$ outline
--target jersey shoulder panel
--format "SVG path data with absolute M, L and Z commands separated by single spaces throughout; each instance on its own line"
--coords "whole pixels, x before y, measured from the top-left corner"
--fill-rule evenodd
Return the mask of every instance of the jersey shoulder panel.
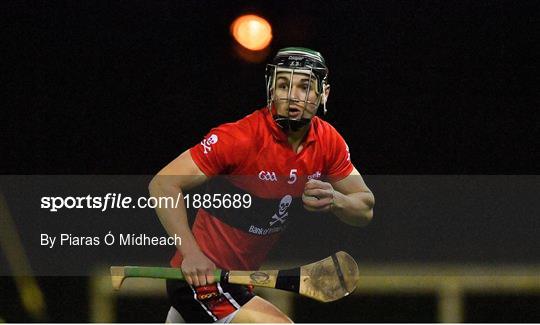
M 220 175 L 233 173 L 234 171 L 248 154 L 254 138 L 253 134 L 254 130 L 253 123 L 254 119 L 251 114 L 235 122 L 227 123 L 222 124 L 210 130 L 201 142 L 192 147 L 190 150 L 193 160 L 205 175 L 210 176 Z

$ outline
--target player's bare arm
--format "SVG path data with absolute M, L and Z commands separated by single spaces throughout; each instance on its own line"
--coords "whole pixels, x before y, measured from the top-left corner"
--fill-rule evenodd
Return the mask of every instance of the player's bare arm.
M 179 206 L 175 208 L 173 207 L 160 207 L 156 208 L 157 215 L 165 229 L 170 236 L 176 235 L 182 237 L 182 245 L 177 247 L 183 257 L 181 268 L 185 276 L 188 283 L 197 286 L 215 282 L 213 271 L 215 267 L 214 263 L 207 258 L 201 251 L 189 227 L 186 208 L 183 200 L 179 200 Z M 186 151 L 166 166 L 154 177 L 150 183 L 149 188 L 150 195 L 154 197 L 176 197 L 186 191 L 205 182 L 207 178 L 194 162 L 189 151 Z
M 347 224 L 355 226 L 363 226 L 369 223 L 373 217 L 374 196 L 363 180 L 359 172 L 354 168 L 352 172 L 345 178 L 336 182 L 326 182 L 318 180 L 311 180 L 306 183 L 304 191 L 303 200 L 304 207 L 310 211 L 330 211 Z

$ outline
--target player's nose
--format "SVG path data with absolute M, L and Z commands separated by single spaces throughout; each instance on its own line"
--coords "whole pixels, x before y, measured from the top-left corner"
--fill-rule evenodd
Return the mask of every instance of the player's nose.
M 305 100 L 306 96 L 305 91 L 300 87 L 293 87 L 291 94 L 293 100 L 299 102 L 301 102 Z

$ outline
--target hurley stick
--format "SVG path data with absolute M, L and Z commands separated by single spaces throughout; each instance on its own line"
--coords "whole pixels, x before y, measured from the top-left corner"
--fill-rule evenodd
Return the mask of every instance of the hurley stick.
M 355 290 L 359 275 L 358 267 L 354 259 L 347 252 L 340 251 L 322 260 L 296 268 L 283 270 L 234 271 L 214 270 L 215 278 L 224 283 L 238 284 L 272 288 L 295 292 L 301 295 L 323 302 L 335 301 L 348 295 Z M 129 277 L 138 277 L 168 279 L 184 280 L 184 276 L 179 268 L 129 266 L 111 266 L 112 285 L 114 289 L 119 290 L 124 280 Z

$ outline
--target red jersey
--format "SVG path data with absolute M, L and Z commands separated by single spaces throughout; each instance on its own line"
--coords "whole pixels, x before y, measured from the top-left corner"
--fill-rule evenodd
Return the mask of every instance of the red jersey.
M 287 135 L 274 121 L 268 109 L 264 107 L 236 122 L 224 124 L 211 130 L 203 141 L 190 149 L 191 157 L 203 173 L 221 184 L 221 193 L 240 193 L 248 193 L 252 198 L 253 204 L 249 209 L 199 208 L 192 229 L 193 234 L 203 253 L 221 269 L 248 270 L 258 269 L 290 220 L 294 219 L 295 213 L 308 213 L 302 207 L 301 198 L 306 181 L 310 178 L 339 180 L 349 175 L 353 169 L 347 145 L 339 133 L 328 123 L 317 117 L 313 117 L 309 130 L 302 143 L 303 149 L 298 153 L 294 152 L 287 139 Z M 170 263 L 174 267 L 180 267 L 182 258 L 178 250 Z M 213 184 L 209 188 L 217 188 Z

